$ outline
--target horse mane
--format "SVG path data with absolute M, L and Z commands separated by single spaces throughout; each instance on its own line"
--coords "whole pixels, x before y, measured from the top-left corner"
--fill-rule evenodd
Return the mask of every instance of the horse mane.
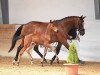
M 70 16 L 63 18 L 59 20 L 54 20 L 57 22 L 64 20 L 68 20 L 74 18 L 79 18 L 79 16 Z

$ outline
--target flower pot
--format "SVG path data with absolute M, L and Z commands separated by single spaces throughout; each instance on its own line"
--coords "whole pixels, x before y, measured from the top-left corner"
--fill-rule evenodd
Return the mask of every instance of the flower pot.
M 66 75 L 78 75 L 78 64 L 64 64 L 66 73 Z

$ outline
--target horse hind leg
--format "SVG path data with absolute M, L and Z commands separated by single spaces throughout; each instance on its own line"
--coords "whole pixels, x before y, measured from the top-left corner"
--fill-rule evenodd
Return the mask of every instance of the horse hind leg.
M 17 62 L 19 53 L 23 47 L 21 45 L 17 48 L 17 52 L 15 57 L 12 63 L 14 66 Z
M 21 43 L 17 49 L 17 52 L 15 57 L 13 61 L 13 64 L 17 64 L 18 66 L 18 60 L 19 54 L 22 49 L 24 46 L 24 38 L 23 38 Z
M 52 50 L 55 54 L 57 62 L 58 64 L 59 62 L 58 54 L 56 52 L 56 48 L 52 46 L 51 47 L 48 43 L 46 46 Z M 51 62 L 50 63 L 52 66 Z
M 27 48 L 28 47 L 23 47 L 19 54 L 17 62 L 17 66 L 19 66 L 20 60 L 24 52 Z
M 26 49 L 27 52 L 30 58 L 31 62 L 32 65 L 33 63 L 33 58 L 30 52 L 30 50 L 35 46 L 33 45 L 32 45 Z
M 47 55 L 47 49 L 49 48 L 45 47 L 44 52 L 44 53 L 41 63 L 43 68 L 43 62 L 44 64 L 46 53 Z

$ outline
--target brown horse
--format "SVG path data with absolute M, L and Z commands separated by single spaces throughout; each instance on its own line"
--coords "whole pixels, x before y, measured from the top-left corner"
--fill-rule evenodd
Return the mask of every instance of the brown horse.
M 56 20 L 55 22 L 58 26 L 58 30 L 62 33 L 63 33 L 67 36 L 69 32 L 73 29 L 76 31 L 78 30 L 80 34 L 80 35 L 84 35 L 85 34 L 84 23 L 84 18 L 86 17 L 80 16 L 82 17 L 76 16 L 68 16 L 70 17 L 66 17 L 60 20 Z M 46 28 L 48 24 L 49 23 L 41 22 L 31 21 L 33 22 L 30 22 L 26 24 L 19 27 L 17 31 L 16 31 L 14 36 L 13 37 L 12 41 L 12 45 L 9 51 L 9 52 L 12 51 L 15 45 L 17 40 L 22 38 L 22 40 L 23 40 L 25 36 L 29 34 L 34 32 L 34 31 L 38 29 L 41 33 L 44 33 Z M 17 61 L 18 55 L 20 51 L 23 47 L 21 44 L 18 48 L 17 53 L 15 59 L 15 61 Z M 56 49 L 57 51 L 56 50 L 57 54 L 58 54 L 60 50 L 62 44 L 61 44 L 59 41 Z M 38 46 L 37 44 L 34 48 L 36 52 L 37 50 L 37 52 L 42 58 L 42 54 L 38 51 Z M 56 56 L 54 56 L 51 62 L 52 63 Z M 67 44 L 67 49 L 69 47 Z
M 50 22 L 46 29 L 45 33 L 41 34 L 41 32 L 37 31 L 33 31 L 35 32 L 25 36 L 24 40 L 24 44 L 22 50 L 20 52 L 18 59 L 18 63 L 19 65 L 19 61 L 23 53 L 23 52 L 27 50 L 28 53 L 31 58 L 32 61 L 33 59 L 30 53 L 29 52 L 29 48 L 30 50 L 33 46 L 38 45 L 43 45 L 45 48 L 43 57 L 42 61 L 42 65 L 43 67 L 43 63 L 46 53 L 47 53 L 47 49 L 50 48 L 53 52 L 54 50 L 54 52 L 56 56 L 58 61 L 58 57 L 56 53 L 56 49 L 49 44 L 53 42 L 53 41 L 51 37 L 53 36 L 51 35 L 57 33 L 58 30 L 56 25 L 55 25 L 51 23 Z M 55 37 L 56 37 L 56 36 L 55 35 Z M 66 40 L 65 39 L 65 41 L 66 41 Z

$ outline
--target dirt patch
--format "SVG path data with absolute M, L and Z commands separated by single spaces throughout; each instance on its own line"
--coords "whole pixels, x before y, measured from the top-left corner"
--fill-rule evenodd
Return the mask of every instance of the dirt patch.
M 64 62 L 65 64 L 65 61 L 60 61 L 60 64 L 56 64 L 56 62 L 52 63 L 54 64 L 52 65 L 49 64 L 49 60 L 48 59 L 48 63 L 46 63 L 45 62 L 44 67 L 41 67 L 40 59 L 34 59 L 34 64 L 32 64 L 31 66 L 30 61 L 31 60 L 27 59 L 22 58 L 22 59 L 19 66 L 13 65 L 12 64 L 13 58 L 11 57 L 1 57 L 0 55 L 0 75 L 9 75 L 7 74 L 12 75 L 66 75 L 65 73 L 65 69 L 63 65 Z M 85 65 L 79 65 L 79 73 L 78 71 L 79 75 L 100 75 L 100 63 L 94 62 L 86 62 Z

